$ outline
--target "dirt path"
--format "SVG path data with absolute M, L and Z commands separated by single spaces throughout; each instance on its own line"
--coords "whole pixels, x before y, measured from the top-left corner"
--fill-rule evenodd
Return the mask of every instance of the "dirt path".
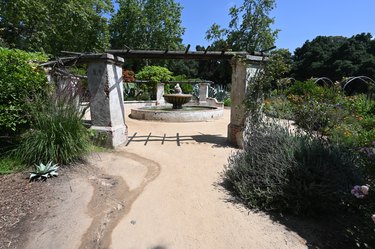
M 113 153 L 101 153 L 90 158 L 91 165 L 82 170 L 68 181 L 62 193 L 62 200 L 54 212 L 29 234 L 28 239 L 23 248 L 111 248 L 116 249 L 139 248 L 177 248 L 181 249 L 188 248 L 258 248 L 307 248 L 305 240 L 264 215 L 252 213 L 240 206 L 228 201 L 230 197 L 220 186 L 220 176 L 229 155 L 234 149 L 226 145 L 226 129 L 229 122 L 229 111 L 225 110 L 225 118 L 214 122 L 192 123 L 171 123 L 147 122 L 127 119 L 130 141 L 128 145 Z

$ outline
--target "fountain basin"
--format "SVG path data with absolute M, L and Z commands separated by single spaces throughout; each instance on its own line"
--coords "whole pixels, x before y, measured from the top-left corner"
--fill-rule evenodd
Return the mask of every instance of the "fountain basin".
M 169 106 L 159 106 L 155 107 L 145 107 L 131 110 L 130 118 L 142 120 L 149 120 L 169 122 L 200 122 L 214 120 L 221 118 L 223 115 L 224 110 L 221 108 L 206 106 L 185 106 L 181 109 L 173 109 Z
M 182 109 L 182 105 L 183 105 L 187 103 L 191 100 L 192 96 L 191 94 L 164 94 L 163 96 L 165 101 L 168 103 L 173 104 L 173 109 Z

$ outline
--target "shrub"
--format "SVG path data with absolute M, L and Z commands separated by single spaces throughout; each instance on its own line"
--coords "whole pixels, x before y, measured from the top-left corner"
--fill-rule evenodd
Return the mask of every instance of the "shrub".
M 14 150 L 13 155 L 17 158 L 28 164 L 37 164 L 44 162 L 52 161 L 61 164 L 67 164 L 82 159 L 83 155 L 90 149 L 89 135 L 87 130 L 83 125 L 81 121 L 81 114 L 76 105 L 73 96 L 69 95 L 61 95 L 51 94 L 46 98 L 36 97 L 31 109 L 31 115 L 33 118 L 31 125 L 31 129 L 22 135 L 19 146 Z
M 166 68 L 158 66 L 145 66 L 141 71 L 136 74 L 136 79 L 139 80 L 144 80 L 148 81 L 148 83 L 140 84 L 140 88 L 142 92 L 141 97 L 142 100 L 156 99 L 156 84 L 162 82 L 167 82 L 171 80 L 172 79 L 172 75 L 173 73 L 171 72 Z
M 29 125 L 28 106 L 25 102 L 29 99 L 36 93 L 41 93 L 47 91 L 47 85 L 46 74 L 42 69 L 38 67 L 35 61 L 45 61 L 48 59 L 45 55 L 38 53 L 28 53 L 20 50 L 0 48 L 0 121 L 0 133 L 5 134 L 19 133 L 20 132 Z
M 292 108 L 293 107 L 291 103 L 283 96 L 272 95 L 264 101 L 264 109 L 265 114 L 272 117 L 276 117 L 284 119 L 294 119 Z
M 180 83 L 181 90 L 182 88 L 182 93 L 187 94 L 191 94 L 193 91 L 193 86 L 190 84 L 186 83 L 184 84 L 183 82 L 181 85 Z
M 223 103 L 224 103 L 224 106 L 231 106 L 231 99 L 230 98 L 226 98 Z
M 325 103 L 320 102 L 314 99 L 309 99 L 302 102 L 301 104 L 293 105 L 291 109 L 292 110 L 294 119 L 297 124 L 308 132 L 317 131 L 323 132 L 323 131 L 328 125 L 330 121 L 328 113 L 330 110 L 330 106 Z
M 136 74 L 136 79 L 141 80 L 146 80 L 154 84 L 162 82 L 167 82 L 171 80 L 172 79 L 172 75 L 173 73 L 171 72 L 166 68 L 158 66 L 145 66 L 141 71 Z
M 273 123 L 262 123 L 257 126 L 247 127 L 245 132 L 246 142 L 244 150 L 237 152 L 230 157 L 228 166 L 224 173 L 224 184 L 230 190 L 244 203 L 249 207 L 261 210 L 273 210 L 289 212 L 304 215 L 315 215 L 325 213 L 334 213 L 340 208 L 345 208 L 345 201 L 350 195 L 350 187 L 359 182 L 358 170 L 354 166 L 355 158 L 346 150 L 335 145 L 325 145 L 319 140 L 300 134 L 291 134 L 288 129 Z
M 320 95 L 323 91 L 323 88 L 314 83 L 313 81 L 309 80 L 310 81 L 302 82 L 298 81 L 286 90 L 286 95 L 291 95 L 289 94 L 303 96 L 309 95 L 312 96 L 316 96 Z
M 288 94 L 286 101 L 284 96 L 280 95 L 276 96 L 272 95 L 265 101 L 264 112 L 268 115 L 281 118 L 289 116 L 301 127 L 310 133 L 317 131 L 319 134 L 329 136 L 330 140 L 353 147 L 364 146 L 368 146 L 373 140 L 375 132 L 375 101 L 368 98 L 364 95 L 350 96 L 345 96 L 343 92 L 336 89 L 318 86 L 312 82 L 309 81 L 305 82 L 298 82 L 284 92 Z

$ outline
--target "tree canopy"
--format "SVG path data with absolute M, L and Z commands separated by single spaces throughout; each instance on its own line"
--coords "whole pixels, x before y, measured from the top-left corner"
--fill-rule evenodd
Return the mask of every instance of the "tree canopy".
M 312 77 L 327 77 L 333 80 L 340 80 L 344 77 L 364 75 L 375 79 L 375 41 L 370 33 L 362 33 L 349 38 L 338 36 L 319 36 L 311 41 L 306 41 L 301 48 L 297 48 L 293 57 L 294 64 L 292 72 L 293 76 L 294 77 L 299 80 L 305 80 Z
M 267 49 L 273 46 L 279 30 L 274 30 L 270 27 L 274 22 L 274 18 L 269 17 L 270 11 L 274 9 L 276 5 L 275 0 L 244 0 L 243 4 L 239 7 L 235 6 L 229 9 L 229 13 L 231 20 L 227 28 L 221 28 L 218 24 L 214 23 L 206 34 L 206 40 L 212 40 L 215 45 L 221 44 L 225 48 L 229 48 L 233 50 L 243 50 L 251 52 Z
M 121 49 L 127 46 L 136 49 L 177 49 L 182 47 L 182 36 L 185 30 L 181 25 L 181 16 L 182 6 L 173 0 L 117 0 L 119 6 L 119 10 L 111 19 L 110 24 L 111 44 L 113 48 Z
M 237 7 L 237 6 L 230 8 L 229 13 L 231 20 L 226 29 L 215 23 L 214 23 L 206 33 L 206 40 L 211 41 L 210 50 L 223 50 L 246 51 L 251 52 L 264 50 L 273 47 L 278 31 L 279 30 L 273 30 L 270 26 L 274 23 L 274 19 L 269 16 L 271 10 L 275 8 L 276 5 L 275 0 L 244 0 L 241 6 Z M 220 84 L 230 84 L 232 71 L 230 63 L 227 61 L 203 61 L 199 63 L 199 74 L 204 76 L 205 79 L 211 80 Z M 197 50 L 204 50 L 205 48 L 197 45 Z
M 113 6 L 111 0 L 66 0 L 62 1 L 48 0 L 0 0 L 0 34 L 4 42 L 11 48 L 17 48 L 30 51 L 42 51 L 56 56 L 61 50 L 82 51 L 101 51 L 109 46 L 109 34 L 107 24 L 107 19 L 103 15 L 112 12 Z

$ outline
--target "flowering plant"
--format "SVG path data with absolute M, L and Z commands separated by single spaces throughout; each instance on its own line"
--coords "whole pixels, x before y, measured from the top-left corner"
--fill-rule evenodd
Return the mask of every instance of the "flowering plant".
M 368 196 L 369 192 L 369 185 L 365 185 L 359 186 L 361 185 L 356 185 L 352 188 L 351 193 L 351 194 L 355 196 L 355 197 L 359 199 L 363 199 L 364 197 Z M 375 215 L 374 213 L 371 217 L 375 224 Z

